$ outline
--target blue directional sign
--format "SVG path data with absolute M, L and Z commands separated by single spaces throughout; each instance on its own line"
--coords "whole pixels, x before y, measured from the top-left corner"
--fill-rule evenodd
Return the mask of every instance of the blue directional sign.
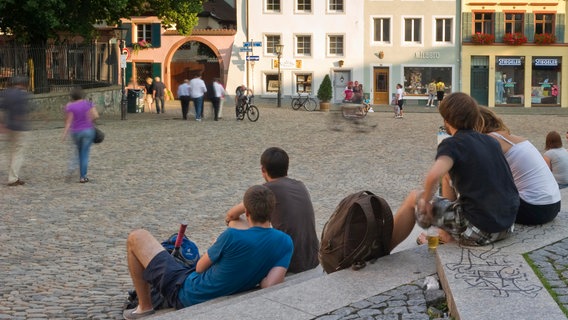
M 260 47 L 262 46 L 262 42 L 252 42 L 252 46 L 255 47 Z
M 252 43 L 250 42 L 243 42 L 243 47 L 250 47 Z
M 242 47 L 244 48 L 240 48 L 239 51 L 242 52 L 252 52 L 252 48 L 250 47 Z
M 246 56 L 246 61 L 259 61 L 259 56 Z

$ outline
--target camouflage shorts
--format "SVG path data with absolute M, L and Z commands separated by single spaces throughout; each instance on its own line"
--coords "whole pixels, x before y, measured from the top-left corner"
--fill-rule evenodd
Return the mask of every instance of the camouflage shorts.
M 506 230 L 496 233 L 489 233 L 481 230 L 470 223 L 463 214 L 462 208 L 458 201 L 452 202 L 445 198 L 435 196 L 432 201 L 434 218 L 431 224 L 440 228 L 451 234 L 453 238 L 457 240 L 461 244 L 469 246 L 482 246 L 487 245 L 499 240 L 507 238 L 513 233 L 514 225 Z M 422 221 L 420 215 L 416 210 L 416 215 L 417 221 Z

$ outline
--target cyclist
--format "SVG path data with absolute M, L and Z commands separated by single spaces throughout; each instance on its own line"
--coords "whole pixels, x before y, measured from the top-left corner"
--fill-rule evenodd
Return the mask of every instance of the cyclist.
M 240 110 L 243 110 L 245 103 L 246 105 L 247 97 L 247 93 L 250 93 L 250 95 L 254 95 L 252 90 L 248 88 L 247 88 L 244 84 L 237 87 L 235 93 L 236 94 L 235 99 L 235 108 L 237 120 L 239 117 Z

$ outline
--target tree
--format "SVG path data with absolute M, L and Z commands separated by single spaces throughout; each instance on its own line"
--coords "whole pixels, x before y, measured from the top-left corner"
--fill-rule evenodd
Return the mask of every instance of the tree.
M 326 74 L 318 90 L 317 95 L 318 99 L 323 102 L 329 102 L 332 98 L 332 86 L 331 81 L 329 75 Z
M 42 52 L 49 40 L 58 41 L 63 34 L 80 35 L 88 39 L 94 37 L 96 30 L 94 26 L 97 22 L 104 21 L 109 25 L 116 25 L 121 18 L 128 18 L 141 15 L 156 15 L 162 20 L 165 27 L 175 25 L 180 34 L 189 35 L 198 21 L 197 14 L 202 11 L 202 0 L 197 0 L 47 0 L 0 0 L 0 32 L 13 35 L 17 41 L 36 47 L 35 52 Z M 46 79 L 45 70 L 45 55 L 37 55 L 34 56 L 35 75 Z M 35 79 L 40 82 L 45 79 Z

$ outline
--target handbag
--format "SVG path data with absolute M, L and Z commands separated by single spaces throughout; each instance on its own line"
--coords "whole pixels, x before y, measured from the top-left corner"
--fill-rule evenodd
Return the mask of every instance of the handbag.
M 96 127 L 95 128 L 95 136 L 93 142 L 96 144 L 102 143 L 105 137 L 105 136 L 104 132 Z

